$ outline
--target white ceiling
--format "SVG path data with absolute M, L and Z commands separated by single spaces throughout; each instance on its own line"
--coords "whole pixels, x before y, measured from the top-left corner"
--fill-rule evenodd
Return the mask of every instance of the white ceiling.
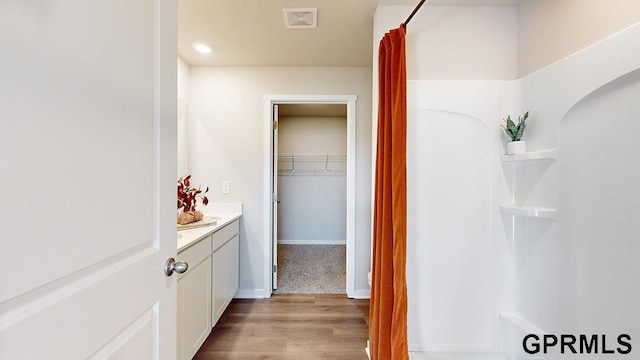
M 372 31 L 375 8 L 379 5 L 416 5 L 420 0 L 178 0 L 178 54 L 190 65 L 245 66 L 371 66 L 373 46 Z M 309 8 L 318 8 L 318 29 L 289 30 L 285 28 L 283 8 Z M 525 0 L 428 0 L 420 11 L 428 11 L 428 6 L 517 6 Z M 213 50 L 210 54 L 200 54 L 191 47 L 195 41 L 209 44 Z

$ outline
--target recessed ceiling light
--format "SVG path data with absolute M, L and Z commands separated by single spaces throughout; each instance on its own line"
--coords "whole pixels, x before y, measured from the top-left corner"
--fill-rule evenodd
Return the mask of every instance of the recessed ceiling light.
M 195 50 L 201 53 L 206 54 L 210 53 L 212 51 L 210 46 L 207 45 L 202 43 L 194 43 L 193 46 Z

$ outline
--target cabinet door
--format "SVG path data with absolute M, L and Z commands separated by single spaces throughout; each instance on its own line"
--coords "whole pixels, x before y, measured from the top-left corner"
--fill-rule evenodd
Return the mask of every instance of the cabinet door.
M 213 254 L 213 276 L 212 299 L 212 326 L 214 326 L 224 311 L 226 304 L 226 286 L 227 258 L 226 254 L 227 244 L 217 249 Z
M 238 219 L 212 235 L 213 252 L 212 279 L 213 277 L 212 296 L 212 326 L 214 326 L 238 290 L 239 280 L 239 221 Z
M 226 300 L 227 304 L 230 303 L 233 298 L 237 292 L 239 287 L 239 235 L 237 235 L 232 239 L 224 246 L 227 247 L 227 273 Z
M 210 300 L 211 288 L 211 256 L 207 256 L 206 259 L 194 267 L 190 267 L 187 272 L 178 281 L 178 343 L 180 359 L 185 360 L 191 360 L 211 331 L 211 304 Z

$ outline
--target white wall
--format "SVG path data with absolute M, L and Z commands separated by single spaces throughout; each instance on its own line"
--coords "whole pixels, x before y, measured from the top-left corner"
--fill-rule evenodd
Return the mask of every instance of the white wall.
M 457 6 L 453 7 L 428 5 L 419 11 L 411 21 L 407 29 L 407 66 L 408 78 L 413 80 L 442 79 L 447 80 L 468 79 L 508 80 L 524 76 L 562 59 L 640 21 L 640 3 L 636 0 L 573 0 L 551 1 L 526 0 L 518 7 Z M 381 13 L 374 16 L 374 53 L 377 53 L 378 43 L 386 31 L 399 26 L 413 9 L 413 6 L 379 6 L 377 11 Z
M 278 242 L 285 244 L 346 244 L 346 185 L 347 117 L 311 116 L 300 117 L 288 116 L 279 118 L 278 135 L 279 155 L 293 155 L 293 160 L 286 156 L 279 163 L 278 194 Z M 329 156 L 342 154 L 343 158 Z M 328 172 L 323 172 L 326 166 Z
M 177 115 L 177 157 L 178 161 L 177 168 L 178 169 L 177 178 L 187 175 L 189 173 L 187 136 L 188 126 L 187 120 L 189 91 L 189 65 L 179 57 L 177 59 L 177 98 L 178 96 Z
M 474 79 L 505 80 L 514 79 L 517 75 L 518 37 L 517 33 L 518 15 L 516 7 L 466 6 L 425 6 L 416 14 L 407 27 L 406 48 L 407 70 L 407 78 L 411 80 L 443 79 L 450 80 L 460 79 L 467 80 Z M 374 74 L 377 74 L 377 53 L 379 41 L 387 31 L 400 25 L 412 11 L 415 6 L 379 6 L 374 17 Z
M 519 6 L 518 35 L 518 60 L 519 76 L 524 76 L 562 59 L 588 46 L 640 21 L 640 3 L 636 0 L 573 0 L 551 1 L 527 0 Z
M 278 144 L 280 153 L 317 154 L 346 154 L 347 150 L 347 121 L 346 116 L 341 117 L 337 116 L 281 116 L 278 128 L 279 132 L 279 142 Z
M 361 68 L 221 67 L 190 67 L 190 79 L 189 122 L 194 125 L 189 135 L 190 143 L 189 151 L 194 181 L 211 186 L 210 200 L 218 202 L 242 202 L 244 211 L 241 229 L 241 255 L 240 296 L 263 297 L 265 286 L 265 255 L 264 220 L 268 214 L 264 213 L 264 176 L 264 94 L 278 94 L 357 95 L 356 164 L 356 216 L 355 283 L 356 291 L 368 291 L 367 276 L 370 263 L 370 215 L 371 101 L 371 68 Z M 220 194 L 220 185 L 223 180 L 231 181 L 231 193 L 227 195 Z
M 178 63 L 177 70 L 177 93 L 178 99 L 188 104 L 189 102 L 189 71 L 190 67 L 182 58 L 178 57 L 177 59 Z
M 281 202 L 278 208 L 278 243 L 283 244 L 312 245 L 346 245 L 346 176 L 297 175 L 295 176 L 280 176 L 278 180 L 278 198 Z

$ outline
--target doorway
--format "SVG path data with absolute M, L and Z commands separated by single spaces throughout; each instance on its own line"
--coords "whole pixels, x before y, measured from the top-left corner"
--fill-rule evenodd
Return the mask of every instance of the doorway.
M 277 242 L 278 226 L 278 167 L 279 163 L 278 154 L 278 106 L 285 105 L 304 104 L 313 105 L 332 104 L 346 106 L 346 154 L 344 154 L 346 185 L 346 200 L 345 248 L 346 276 L 345 291 L 348 297 L 354 297 L 355 289 L 354 275 L 355 271 L 355 155 L 356 101 L 357 97 L 353 95 L 330 96 L 324 95 L 265 95 L 265 177 L 269 181 L 265 181 L 265 198 L 264 203 L 265 215 L 265 248 L 270 250 L 265 252 L 265 290 L 264 297 L 270 297 L 277 283 L 278 246 Z M 325 153 L 325 164 L 329 160 Z M 299 171 L 303 169 L 298 167 Z
M 347 104 L 279 104 L 277 113 L 278 153 L 277 190 L 277 235 L 277 280 L 274 284 L 274 294 L 346 294 L 346 186 Z

